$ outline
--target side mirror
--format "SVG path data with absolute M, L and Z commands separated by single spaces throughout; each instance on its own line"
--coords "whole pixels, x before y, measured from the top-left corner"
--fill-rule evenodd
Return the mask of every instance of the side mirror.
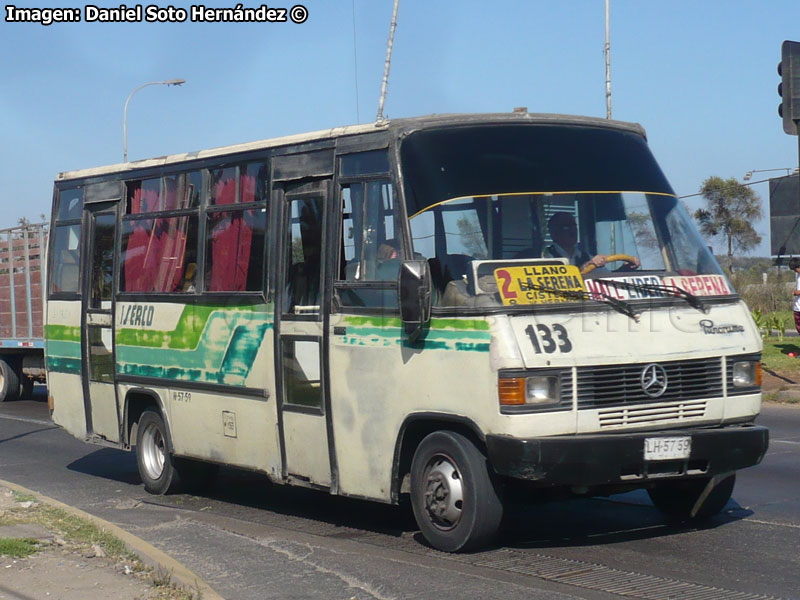
M 411 342 L 416 340 L 430 321 L 432 285 L 429 265 L 426 260 L 409 260 L 402 263 L 399 274 L 399 299 L 401 319 L 404 325 L 404 329 Z

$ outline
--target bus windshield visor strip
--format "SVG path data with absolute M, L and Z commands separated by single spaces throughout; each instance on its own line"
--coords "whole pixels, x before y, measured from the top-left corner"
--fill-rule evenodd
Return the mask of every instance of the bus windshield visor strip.
M 668 296 L 684 298 L 692 307 L 697 309 L 704 313 L 708 313 L 709 309 L 701 300 L 699 297 L 679 287 L 642 283 L 634 283 L 612 279 L 608 279 L 602 278 L 595 281 L 639 292 L 661 293 Z

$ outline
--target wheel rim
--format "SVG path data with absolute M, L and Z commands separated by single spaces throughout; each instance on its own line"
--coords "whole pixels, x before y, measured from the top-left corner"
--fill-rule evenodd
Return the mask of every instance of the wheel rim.
M 144 431 L 142 438 L 142 453 L 143 465 L 147 474 L 151 479 L 156 480 L 162 475 L 166 456 L 166 452 L 164 438 L 159 428 L 154 424 L 149 424 Z
M 463 505 L 463 479 L 454 461 L 445 455 L 436 454 L 428 463 L 424 472 L 424 503 L 426 512 L 432 524 L 442 530 L 450 530 L 456 527 L 461 520 Z

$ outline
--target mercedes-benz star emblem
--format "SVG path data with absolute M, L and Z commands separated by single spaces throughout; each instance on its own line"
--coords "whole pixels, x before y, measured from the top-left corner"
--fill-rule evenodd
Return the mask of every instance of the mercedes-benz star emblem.
M 640 379 L 642 389 L 646 395 L 652 398 L 660 397 L 666 391 L 668 383 L 667 375 L 665 369 L 657 363 L 652 363 L 645 366 L 642 371 Z

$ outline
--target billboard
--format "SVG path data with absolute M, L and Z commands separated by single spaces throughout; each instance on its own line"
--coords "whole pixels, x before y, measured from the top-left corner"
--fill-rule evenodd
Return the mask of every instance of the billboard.
M 775 257 L 781 255 L 795 255 L 800 256 L 800 174 L 769 179 L 771 255 Z

